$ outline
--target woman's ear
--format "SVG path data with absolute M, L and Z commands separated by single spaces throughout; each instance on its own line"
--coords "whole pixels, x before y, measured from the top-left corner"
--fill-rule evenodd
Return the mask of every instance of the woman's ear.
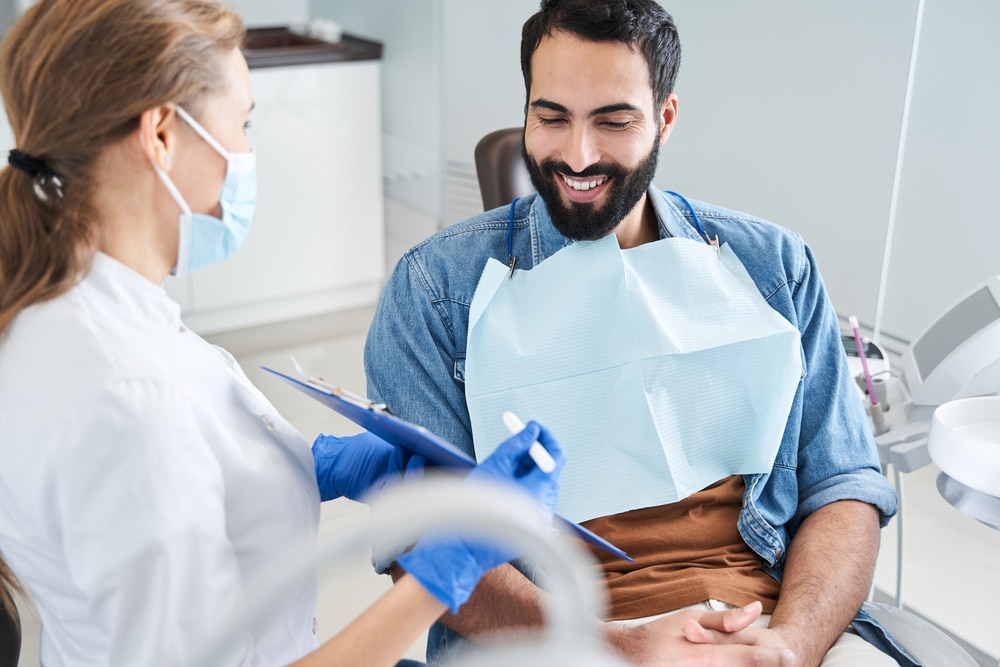
M 174 129 L 176 128 L 177 116 L 173 105 L 161 105 L 146 110 L 140 116 L 138 135 L 138 140 L 143 151 L 151 163 L 166 171 L 171 167 L 175 141 Z

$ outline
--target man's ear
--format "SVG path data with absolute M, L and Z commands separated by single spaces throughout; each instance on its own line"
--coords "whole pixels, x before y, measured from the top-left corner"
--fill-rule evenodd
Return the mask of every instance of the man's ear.
M 138 135 L 138 140 L 143 151 L 151 162 L 166 171 L 171 167 L 175 141 L 175 132 L 178 117 L 174 105 L 162 105 L 145 110 L 140 116 Z
M 678 113 L 678 99 L 675 93 L 671 93 L 664 102 L 660 114 L 661 121 L 660 136 L 660 146 L 666 143 L 676 122 Z

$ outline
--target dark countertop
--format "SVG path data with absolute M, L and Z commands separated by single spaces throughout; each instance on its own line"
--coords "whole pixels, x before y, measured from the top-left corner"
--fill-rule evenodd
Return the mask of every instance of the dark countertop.
M 243 52 L 250 69 L 272 67 L 373 60 L 380 60 L 383 44 L 344 33 L 340 42 L 328 42 L 308 35 L 293 31 L 286 27 L 248 28 Z

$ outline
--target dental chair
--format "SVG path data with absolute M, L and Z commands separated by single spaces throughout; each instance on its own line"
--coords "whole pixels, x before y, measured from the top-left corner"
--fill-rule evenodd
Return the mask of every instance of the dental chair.
M 521 154 L 523 127 L 511 127 L 490 132 L 477 143 L 475 150 L 475 164 L 485 211 L 507 205 L 514 199 L 535 192 Z M 978 663 L 959 645 L 938 628 L 915 614 L 896 607 L 867 600 L 862 608 L 874 618 L 918 661 L 928 667 L 980 667 Z
M 521 154 L 523 128 L 514 127 L 494 131 L 484 136 L 477 144 L 475 151 L 475 163 L 484 209 L 488 210 L 510 204 L 514 198 L 521 197 L 535 191 Z

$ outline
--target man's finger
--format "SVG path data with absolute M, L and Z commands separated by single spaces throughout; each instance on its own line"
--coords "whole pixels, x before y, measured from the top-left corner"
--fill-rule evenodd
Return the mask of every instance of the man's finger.
M 715 612 L 707 612 L 698 616 L 698 623 L 705 628 L 729 633 L 738 631 L 748 627 L 759 618 L 762 612 L 762 606 L 759 601 L 755 601 L 742 608 Z

